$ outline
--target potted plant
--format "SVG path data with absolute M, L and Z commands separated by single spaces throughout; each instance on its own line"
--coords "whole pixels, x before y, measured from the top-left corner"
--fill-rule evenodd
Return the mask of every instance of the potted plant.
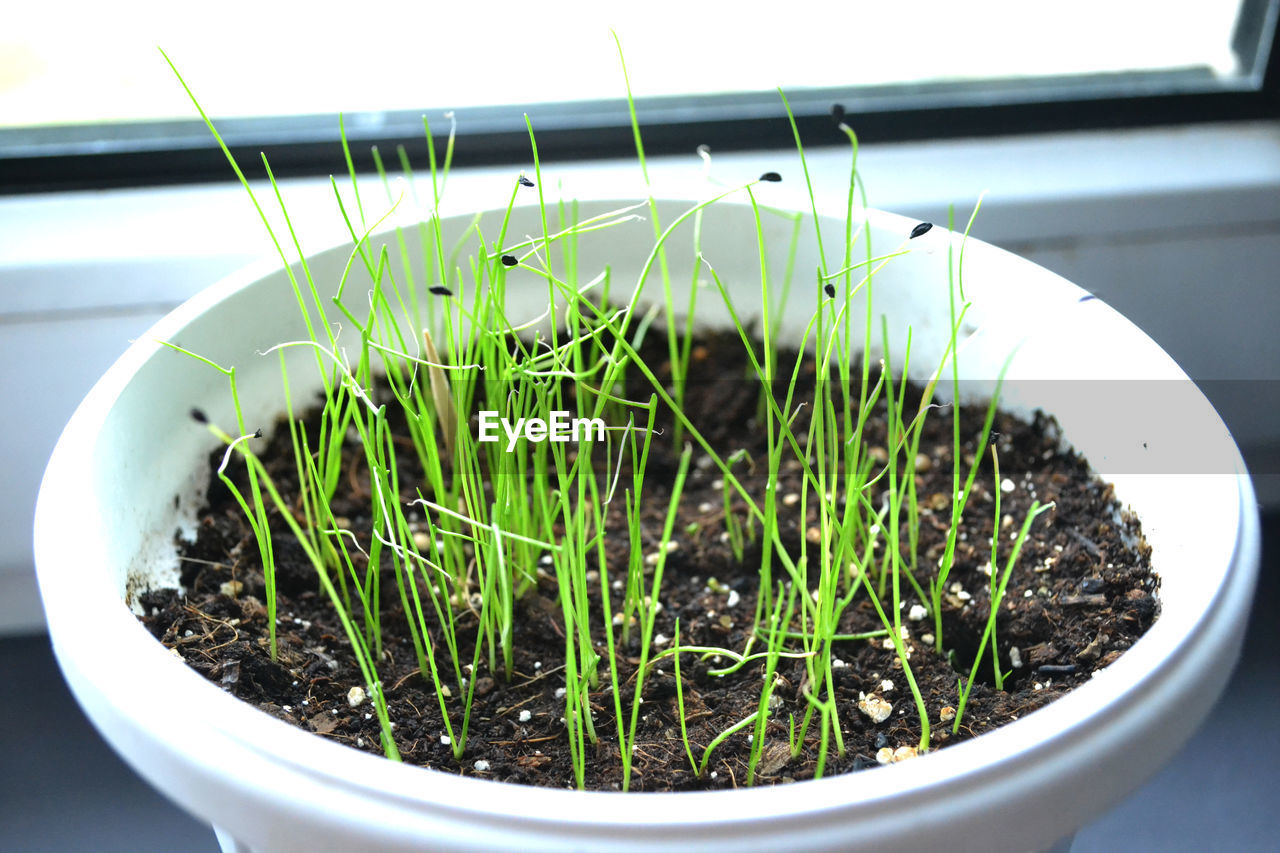
M 1096 390 L 1121 379 L 1185 391 L 1188 379 L 1141 331 L 1067 281 L 966 235 L 852 205 L 843 208 L 776 217 L 758 198 L 777 174 L 648 202 L 582 199 L 559 207 L 545 195 L 535 148 L 535 171 L 516 179 L 506 205 L 449 217 L 435 204 L 420 234 L 377 230 L 380 213 L 347 199 L 353 241 L 280 268 L 250 270 L 202 293 L 156 325 L 101 379 L 68 425 L 47 470 L 37 509 L 36 560 L 54 649 L 74 692 L 101 731 L 144 777 L 217 828 L 224 849 L 886 849 L 1047 849 L 1136 785 L 1174 753 L 1208 711 L 1237 655 L 1259 555 L 1251 485 L 1228 432 L 1199 392 L 1183 395 L 1173 416 L 1135 394 L 1111 395 L 1100 412 Z M 1008 511 L 1021 482 L 990 440 L 995 410 L 942 454 L 955 477 L 934 506 L 915 490 L 932 461 L 920 448 L 923 425 L 942 402 L 996 395 L 1005 413 L 1052 412 L 1065 440 L 1111 480 L 1120 503 L 1100 524 L 1122 534 L 1121 505 L 1136 516 L 1159 581 L 1159 616 L 1142 637 L 1062 698 L 978 738 L 937 749 L 948 731 L 957 736 L 984 661 L 998 686 L 1023 657 L 998 639 L 999 612 L 1016 604 L 1007 583 L 1049 501 L 1023 500 L 1016 520 Z M 738 787 L 649 794 L 533 787 L 485 779 L 492 762 L 466 751 L 475 700 L 515 674 L 561 711 L 544 740 L 566 747 L 569 788 L 586 788 L 601 728 L 614 729 L 620 788 L 632 788 L 637 726 L 645 702 L 676 709 L 666 740 L 692 787 Z M 196 613 L 208 636 L 153 635 L 137 618 L 184 578 L 175 541 L 218 537 L 191 527 L 213 493 L 240 509 L 247 534 L 217 563 L 225 600 L 252 599 L 255 617 Z M 739 560 L 755 558 L 761 577 L 742 611 L 715 613 L 698 601 L 698 620 L 745 643 L 694 641 L 660 608 L 691 610 L 663 595 L 663 572 L 710 535 Z M 727 329 L 753 391 L 760 458 L 724 450 L 693 417 L 697 360 L 705 329 Z M 420 692 L 436 705 L 439 729 L 420 734 L 453 764 L 424 770 L 368 753 L 399 757 L 404 678 L 391 684 L 382 610 L 406 623 Z M 360 671 L 341 702 L 313 710 L 265 701 L 257 709 L 227 694 L 252 666 L 311 703 L 316 663 L 345 641 Z M 752 712 L 708 737 L 689 734 L 693 685 L 747 668 Z M 915 680 L 931 647 L 951 652 L 971 595 L 958 578 L 988 601 L 948 706 Z M 870 772 L 825 774 L 826 762 L 855 766 L 842 736 L 916 716 L 919 740 L 884 742 Z M 277 605 L 283 573 L 312 570 L 309 593 L 332 605 L 337 627 L 327 634 Z M 870 686 L 850 700 L 839 654 L 871 640 L 885 654 Z M 521 613 L 535 612 L 565 651 L 557 661 L 524 661 Z M 211 651 L 241 642 L 258 658 L 219 659 L 202 677 L 175 654 L 185 646 Z M 683 568 L 728 612 L 744 597 L 690 561 Z M 371 734 L 348 748 L 278 718 L 326 732 L 327 713 Z M 711 761 L 732 737 L 748 776 L 716 779 Z M 792 785 L 744 787 L 798 759 L 813 778 Z M 960 545 L 965 514 L 984 518 L 991 544 Z M 1214 459 L 1213 475 L 1170 475 L 1186 453 Z M 363 525 L 342 514 L 341 481 L 366 501 Z M 319 657 L 278 662 L 288 631 Z M 282 416 L 273 441 L 293 451 L 272 461 L 258 428 Z M 860 606 L 878 629 L 850 637 L 844 615 Z M 680 516 L 684 492 L 698 492 L 703 522 Z M 784 288 L 785 270 L 818 270 L 816 282 Z M 559 411 L 587 434 L 554 441 Z M 532 747 L 519 710 L 495 710 Z M 410 457 L 416 483 L 400 482 L 397 454 Z M 647 462 L 659 438 L 668 446 L 658 474 Z M 1115 567 L 1100 565 L 1086 581 L 1106 585 Z M 926 522 L 940 548 L 920 558 Z M 986 565 L 962 565 L 965 552 L 990 554 Z M 320 394 L 308 427 L 297 417 Z M 1029 587 L 1016 595 L 1071 598 Z M 1150 611 L 1153 585 L 1135 595 Z M 207 457 L 218 448 L 213 490 Z

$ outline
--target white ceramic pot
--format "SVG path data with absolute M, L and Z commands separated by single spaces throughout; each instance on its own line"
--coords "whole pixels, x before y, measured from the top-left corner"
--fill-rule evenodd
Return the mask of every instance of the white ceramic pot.
M 302 337 L 296 304 L 281 272 L 250 271 L 220 283 L 175 310 L 128 350 L 87 396 L 66 428 L 47 469 L 36 510 L 35 555 L 52 645 L 75 695 L 102 734 L 141 775 L 189 812 L 215 825 L 227 850 L 653 850 L 752 851 L 1034 850 L 1048 848 L 1139 786 L 1177 751 L 1213 706 L 1239 653 L 1259 558 L 1258 520 L 1250 481 L 1226 427 L 1175 364 L 1137 328 L 1072 284 L 1024 260 L 971 239 L 965 253 L 965 282 L 975 333 L 961 351 L 965 373 L 991 378 L 1015 343 L 1024 342 L 1011 371 L 1009 406 L 1022 409 L 1041 404 L 1058 416 L 1067 438 L 1116 484 L 1116 494 L 1139 515 L 1161 580 L 1161 614 L 1146 636 L 1096 678 L 1049 706 L 992 733 L 898 765 L 815 781 L 751 790 L 658 794 L 583 792 L 514 786 L 399 765 L 303 732 L 243 704 L 185 666 L 147 633 L 127 604 L 138 591 L 176 578 L 174 532 L 192 521 L 206 477 L 210 437 L 187 419 L 194 404 L 231 423 L 223 377 L 152 342 L 164 338 L 238 369 L 249 424 L 267 426 L 281 407 L 276 359 L 255 354 L 280 341 Z M 911 322 L 915 334 L 913 364 L 936 363 L 947 328 L 947 234 L 939 227 L 876 275 L 876 303 L 900 335 Z M 723 203 L 707 213 L 702 250 L 726 281 L 758 289 L 756 242 L 749 207 Z M 615 282 L 632 281 L 653 243 L 650 223 L 635 222 L 582 245 L 581 270 L 612 264 Z M 914 221 L 872 212 L 869 231 L 878 251 L 899 247 Z M 340 246 L 311 261 L 322 291 L 334 285 L 350 251 Z M 783 332 L 797 333 L 815 305 L 801 274 Z M 1118 387 L 1180 389 L 1176 411 L 1155 407 L 1139 393 L 1105 393 Z M 518 210 L 510 234 L 537 234 L 536 210 Z M 790 226 L 766 219 L 774 251 L 785 252 Z M 667 201 L 660 206 L 666 223 L 689 205 Z M 815 269 L 814 251 L 802 248 L 797 270 Z M 459 234 L 471 217 L 454 217 L 445 228 Z M 711 320 L 713 298 L 704 298 L 698 316 Z M 530 286 L 531 307 L 547 290 Z M 1117 379 L 1144 380 L 1129 386 L 1107 385 Z M 584 205 L 583 215 L 612 206 Z M 844 228 L 826 220 L 828 235 Z

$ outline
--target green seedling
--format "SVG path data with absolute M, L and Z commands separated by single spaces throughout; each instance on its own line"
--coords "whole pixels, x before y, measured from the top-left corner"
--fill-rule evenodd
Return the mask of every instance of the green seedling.
M 289 276 L 303 334 L 276 346 L 298 493 L 287 502 L 256 456 L 240 407 L 235 370 L 168 342 L 228 378 L 239 438 L 209 427 L 228 448 L 218 475 L 231 491 L 254 535 L 266 583 L 270 646 L 276 655 L 273 529 L 296 536 L 345 632 L 377 710 L 384 753 L 398 755 L 390 718 L 399 696 L 377 676 L 392 619 L 403 619 L 421 681 L 440 716 L 441 739 L 464 766 L 479 678 L 517 679 L 520 601 L 539 588 L 553 601 L 565 659 L 545 668 L 557 676 L 574 785 L 585 788 L 603 745 L 616 750 L 624 790 L 632 786 L 644 687 L 657 663 L 671 656 L 684 755 L 700 778 L 727 739 L 746 730 L 751 737 L 745 784 L 759 782 L 766 740 L 785 717 L 791 757 L 810 752 L 819 778 L 832 754 L 843 755 L 848 708 L 837 702 L 834 671 L 842 648 L 890 639 L 920 719 L 922 752 L 930 748 L 928 716 L 909 661 L 913 647 L 900 613 L 912 596 L 928 606 L 942 650 L 941 594 L 955 558 L 955 537 L 979 464 L 962 473 L 959 418 L 955 413 L 951 530 L 937 571 L 921 569 L 915 475 L 922 430 L 938 383 L 949 371 L 958 401 L 960 330 L 967 310 L 962 273 L 965 229 L 948 283 L 950 341 L 917 408 L 905 403 L 913 337 L 907 328 L 901 369 L 890 355 L 887 322 L 879 323 L 884 361 L 873 364 L 874 284 L 884 267 L 911 250 L 915 232 L 874 253 L 857 201 L 866 204 L 855 133 L 842 124 L 852 152 L 843 232 L 823 231 L 801 135 L 783 93 L 809 199 L 809 214 L 777 211 L 761 201 L 777 173 L 712 188 L 707 197 L 660 222 L 656 199 L 583 219 L 578 203 L 558 194 L 527 117 L 531 171 L 516 176 L 500 223 L 478 216 L 455 235 L 440 214 L 454 153 L 453 117 L 442 158 L 425 117 L 430 185 L 421 189 L 404 148 L 395 151 L 405 187 L 394 186 L 376 149 L 377 186 L 362 186 L 343 125 L 339 128 L 348 179 L 331 179 L 335 207 L 351 239 L 345 267 L 335 281 L 321 280 L 310 268 L 266 156 L 261 163 L 287 234 L 278 238 L 253 188 L 213 125 L 196 104 L 274 241 Z M 699 467 L 716 478 L 729 551 L 757 571 L 753 614 L 740 649 L 685 644 L 677 618 L 673 646 L 661 647 L 663 579 L 687 547 L 719 533 L 706 521 L 677 525 L 696 453 Z M 689 415 L 696 313 L 723 306 L 745 354 L 764 450 L 728 452 L 711 444 Z M 748 671 L 761 678 L 754 711 L 742 719 L 716 719 L 709 743 L 691 743 L 681 656 L 719 659 L 709 679 Z M 751 206 L 759 265 L 746 289 L 726 283 L 702 247 L 707 213 L 732 198 Z M 623 280 L 613 268 L 583 269 L 582 242 L 635 222 L 638 207 L 650 222 L 653 244 L 635 280 Z M 522 424 L 555 411 L 603 426 L 574 445 L 541 441 L 530 431 L 489 443 L 474 428 L 482 411 Z M 351 471 L 361 472 L 366 526 L 352 529 L 334 511 L 335 494 Z M 1034 504 L 997 584 L 993 546 L 991 594 L 994 614 L 1031 523 L 1045 508 Z M 778 338 L 803 286 L 816 295 L 798 342 Z M 683 450 L 670 484 L 648 475 L 654 442 Z M 783 709 L 775 687 L 784 664 L 804 673 L 798 699 Z M 298 388 L 321 387 L 319 418 L 307 427 L 295 411 Z M 513 211 L 522 196 L 537 205 L 535 234 L 513 234 Z M 624 81 L 639 167 L 649 185 L 643 138 L 624 65 Z M 422 222 L 381 232 L 407 199 L 427 209 Z M 678 327 L 671 271 L 689 270 L 685 325 Z M 807 218 L 818 259 L 812 278 L 796 267 Z M 548 296 L 533 317 L 509 295 L 532 285 Z M 791 226 L 785 254 L 768 247 L 769 216 Z M 876 631 L 848 630 L 850 608 L 869 608 L 880 622 Z M 644 355 L 649 332 L 666 335 L 661 360 Z M 655 500 L 666 503 L 660 532 L 644 528 Z M 994 615 L 978 656 L 990 642 L 1000 686 Z M 885 432 L 883 454 L 867 447 L 874 423 Z M 676 235 L 692 236 L 692 256 L 678 257 Z M 794 362 L 779 358 L 783 343 L 799 343 Z M 744 483 L 763 474 L 769 488 L 754 494 Z M 996 409 L 993 398 L 979 446 L 987 442 Z M 712 578 L 706 583 L 716 594 L 739 595 Z M 795 490 L 777 494 L 785 473 Z M 957 727 L 970 689 L 963 685 Z

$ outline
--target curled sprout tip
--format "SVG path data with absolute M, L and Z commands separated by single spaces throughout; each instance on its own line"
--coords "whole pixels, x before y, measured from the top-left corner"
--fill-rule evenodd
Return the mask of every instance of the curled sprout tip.
M 705 144 L 701 144 L 696 148 L 696 152 L 702 161 L 704 176 L 710 177 L 711 164 L 710 147 Z

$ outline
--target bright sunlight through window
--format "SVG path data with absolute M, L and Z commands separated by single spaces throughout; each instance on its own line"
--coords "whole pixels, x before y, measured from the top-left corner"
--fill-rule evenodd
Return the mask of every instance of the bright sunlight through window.
M 26 4 L 6 11 L 0 42 L 0 127 L 16 127 L 192 118 L 191 107 L 155 47 L 164 47 L 213 115 L 228 117 L 455 108 L 484 105 L 617 99 L 623 90 L 611 28 L 618 31 L 638 96 L 694 94 L 935 82 L 1029 78 L 1118 72 L 1202 69 L 1226 80 L 1242 73 L 1229 46 L 1240 0 L 1171 4 L 1162 0 L 1080 0 L 1074 3 L 1031 3 L 1026 0 L 798 3 L 752 12 L 747 4 L 649 2 L 642 13 L 612 14 L 607 4 L 584 2 L 541 4 L 386 2 L 367 7 L 314 5 L 286 10 L 269 3 L 194 5 L 128 1 L 121 3 Z

